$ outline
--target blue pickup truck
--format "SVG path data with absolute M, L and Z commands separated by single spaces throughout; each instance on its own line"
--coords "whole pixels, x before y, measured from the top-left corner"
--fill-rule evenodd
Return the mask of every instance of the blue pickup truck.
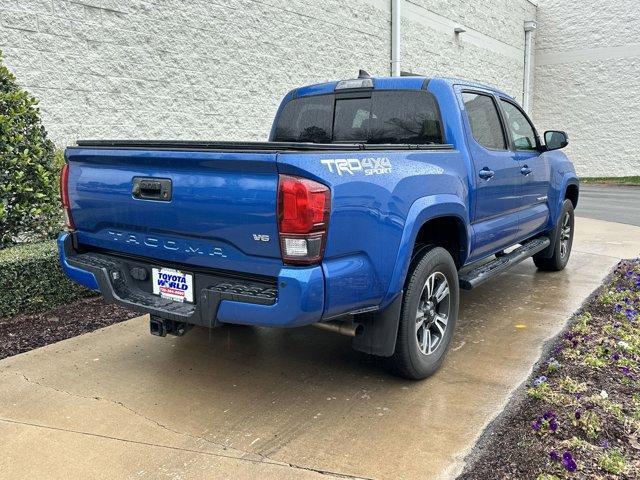
M 414 380 L 427 377 L 439 368 L 451 341 L 458 315 L 459 289 L 471 289 L 530 256 L 540 270 L 557 271 L 565 267 L 571 251 L 579 184 L 572 164 L 560 150 L 568 143 L 563 131 L 546 131 L 542 138 L 514 99 L 493 88 L 464 80 L 415 76 L 372 78 L 363 71 L 358 78 L 297 88 L 286 95 L 277 112 L 268 142 L 139 141 L 88 140 L 67 149 L 60 183 L 67 227 L 58 240 L 62 268 L 71 279 L 102 294 L 107 300 L 150 315 L 150 333 L 182 335 L 195 325 L 211 328 L 226 324 L 280 327 L 316 326 L 351 336 L 354 349 L 385 358 L 397 374 Z

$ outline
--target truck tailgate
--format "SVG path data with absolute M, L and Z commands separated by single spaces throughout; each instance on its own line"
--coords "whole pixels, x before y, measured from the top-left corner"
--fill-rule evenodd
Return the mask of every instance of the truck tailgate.
M 276 152 L 237 152 L 131 148 L 74 147 L 68 149 L 66 155 L 69 166 L 69 194 L 72 214 L 80 246 L 95 247 L 109 251 L 202 267 L 270 275 L 276 275 L 282 265 L 278 240 L 276 196 L 278 184 Z

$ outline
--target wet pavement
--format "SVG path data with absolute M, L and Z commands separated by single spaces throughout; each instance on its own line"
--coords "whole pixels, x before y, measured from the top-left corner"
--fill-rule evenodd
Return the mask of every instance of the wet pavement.
M 426 381 L 412 382 L 389 376 L 376 360 L 351 351 L 348 339 L 310 327 L 289 331 L 227 326 L 214 331 L 210 339 L 207 330 L 195 329 L 183 338 L 149 336 L 146 316 L 8 359 L 0 361 L 0 470 L 2 478 L 325 478 L 337 475 L 370 478 L 454 478 L 463 466 L 463 460 L 487 424 L 500 412 L 517 386 L 528 376 L 546 340 L 558 333 L 571 314 L 604 279 L 619 258 L 636 256 L 640 251 L 640 227 L 578 218 L 573 255 L 565 272 L 538 273 L 530 259 L 491 282 L 461 296 L 461 316 L 451 350 L 440 372 Z

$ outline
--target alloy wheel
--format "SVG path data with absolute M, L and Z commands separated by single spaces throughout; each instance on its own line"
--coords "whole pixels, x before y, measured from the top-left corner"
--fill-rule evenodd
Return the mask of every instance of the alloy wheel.
M 560 257 L 565 258 L 569 250 L 569 245 L 571 238 L 571 230 L 570 213 L 566 212 L 563 218 L 560 241 Z
M 425 355 L 430 355 L 436 350 L 442 342 L 446 331 L 450 312 L 450 293 L 449 284 L 445 275 L 440 272 L 434 272 L 428 277 L 421 294 L 416 314 L 416 336 L 421 353 Z

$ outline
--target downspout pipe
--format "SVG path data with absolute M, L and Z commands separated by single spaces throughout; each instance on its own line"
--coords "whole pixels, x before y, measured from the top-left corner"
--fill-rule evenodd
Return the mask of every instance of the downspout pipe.
M 391 0 L 391 76 L 401 76 L 400 56 L 401 40 L 401 4 L 402 0 Z
M 531 88 L 532 66 L 533 44 L 532 37 L 533 33 L 537 27 L 537 23 L 534 21 L 524 21 L 525 40 L 524 61 L 523 84 L 523 108 L 529 115 L 530 111 L 530 92 Z

